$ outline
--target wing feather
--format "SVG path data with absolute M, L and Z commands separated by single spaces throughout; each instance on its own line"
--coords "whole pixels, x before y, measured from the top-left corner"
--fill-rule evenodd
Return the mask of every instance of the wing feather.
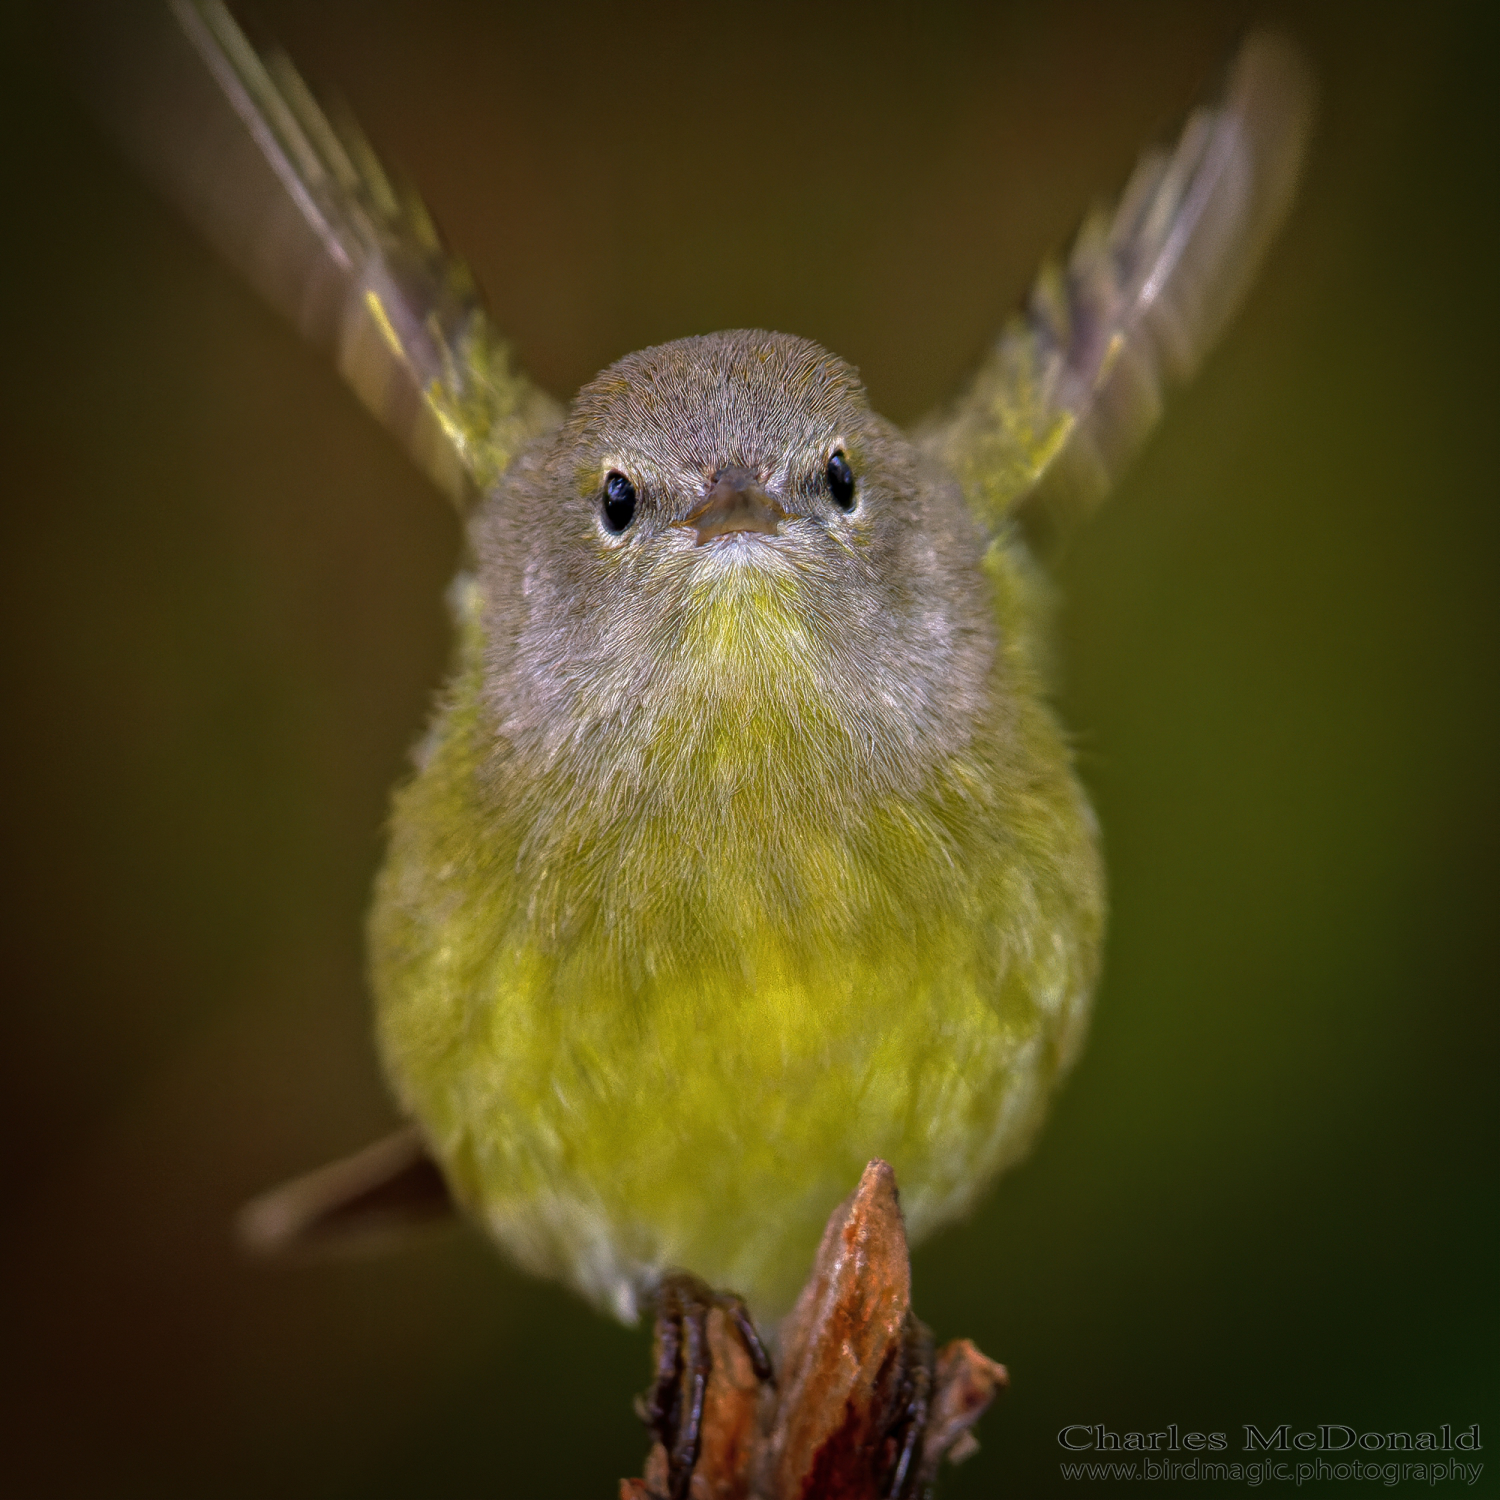
M 1055 544 L 1101 500 L 1161 414 L 1164 384 L 1188 379 L 1234 313 L 1292 203 L 1312 121 L 1314 92 L 1311 75 L 1298 49 L 1278 35 L 1249 37 L 1236 56 L 1221 103 L 1191 115 L 1174 150 L 1151 150 L 1142 158 L 1112 213 L 1096 212 L 1084 221 L 1065 263 L 1044 266 L 1023 312 L 1011 321 L 956 408 L 925 432 L 925 442 L 957 475 L 981 524 L 992 534 L 1017 518 L 1045 549 Z
M 330 355 L 364 404 L 396 435 L 424 471 L 460 504 L 491 485 L 523 445 L 558 421 L 558 407 L 517 369 L 508 346 L 492 327 L 468 269 L 447 251 L 420 200 L 397 189 L 352 118 L 340 110 L 324 111 L 284 53 L 256 51 L 220 0 L 169 0 L 147 14 L 133 8 L 128 23 L 116 20 L 109 58 L 95 61 L 89 88 L 112 128 L 143 170 L 275 309 Z

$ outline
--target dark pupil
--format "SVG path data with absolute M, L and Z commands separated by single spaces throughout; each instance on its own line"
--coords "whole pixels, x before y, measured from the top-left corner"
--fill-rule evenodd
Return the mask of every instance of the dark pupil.
M 620 533 L 630 524 L 635 511 L 637 498 L 634 486 L 624 474 L 612 470 L 607 477 L 604 491 L 603 512 L 606 525 L 613 532 Z
M 830 491 L 836 503 L 846 511 L 852 508 L 854 501 L 854 476 L 845 456 L 842 451 L 836 451 L 830 458 L 827 465 L 826 475 Z

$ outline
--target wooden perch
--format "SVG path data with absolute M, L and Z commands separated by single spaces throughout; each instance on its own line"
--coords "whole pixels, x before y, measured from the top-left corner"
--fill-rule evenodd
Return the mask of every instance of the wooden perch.
M 943 1457 L 959 1462 L 978 1448 L 970 1429 L 1008 1378 L 1004 1367 L 983 1356 L 969 1340 L 956 1340 L 935 1353 L 930 1333 L 911 1311 L 909 1262 L 894 1173 L 885 1161 L 875 1160 L 828 1221 L 808 1282 L 780 1330 L 779 1369 L 773 1366 L 739 1298 L 712 1291 L 692 1276 L 668 1277 L 659 1295 L 655 1342 L 657 1381 L 639 1409 L 656 1437 L 642 1478 L 621 1480 L 619 1500 L 913 1500 L 930 1492 Z
M 620 1500 L 914 1500 L 930 1492 L 943 1457 L 959 1462 L 978 1448 L 970 1429 L 1007 1379 L 1006 1370 L 960 1339 L 935 1352 L 930 1333 L 911 1311 L 909 1261 L 894 1172 L 876 1159 L 828 1221 L 807 1284 L 780 1330 L 777 1369 L 741 1301 L 683 1273 L 667 1277 L 658 1291 L 655 1348 L 656 1379 L 638 1410 L 656 1438 L 642 1478 L 621 1481 Z M 340 1161 L 289 1182 L 247 1205 L 238 1219 L 239 1242 L 252 1253 L 282 1258 L 356 1251 L 404 1237 L 415 1227 L 452 1213 L 452 1202 L 418 1132 L 409 1126 Z

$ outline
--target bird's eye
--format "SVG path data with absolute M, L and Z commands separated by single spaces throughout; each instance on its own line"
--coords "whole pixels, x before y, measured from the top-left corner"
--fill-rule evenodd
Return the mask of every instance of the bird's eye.
M 617 471 L 611 471 L 606 477 L 602 506 L 603 517 L 607 529 L 616 534 L 621 533 L 630 525 L 636 509 L 637 497 L 635 487 L 627 476 Z
M 826 468 L 826 477 L 831 494 L 837 505 L 844 511 L 853 509 L 855 484 L 853 474 L 843 450 L 836 450 L 829 459 Z

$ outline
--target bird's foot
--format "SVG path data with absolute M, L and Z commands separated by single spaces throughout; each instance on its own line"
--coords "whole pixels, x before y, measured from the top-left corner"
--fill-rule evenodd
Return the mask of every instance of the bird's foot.
M 620 1490 L 625 1500 L 685 1500 L 690 1494 L 732 1500 L 748 1495 L 749 1468 L 762 1390 L 774 1384 L 770 1360 L 741 1297 L 713 1290 L 696 1277 L 681 1272 L 665 1278 L 656 1292 L 655 1380 L 649 1393 L 637 1402 L 638 1413 L 656 1438 L 643 1481 L 626 1481 Z M 701 1477 L 694 1489 L 694 1473 Z

